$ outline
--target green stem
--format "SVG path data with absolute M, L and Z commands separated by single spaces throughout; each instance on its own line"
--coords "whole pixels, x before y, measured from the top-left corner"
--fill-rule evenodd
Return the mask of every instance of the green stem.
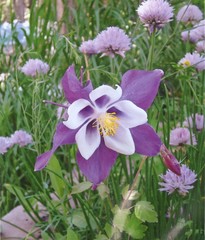
M 152 70 L 153 60 L 154 53 L 155 37 L 155 32 L 154 30 L 152 34 L 151 32 L 150 41 L 150 45 L 148 58 L 147 65 L 147 70 Z

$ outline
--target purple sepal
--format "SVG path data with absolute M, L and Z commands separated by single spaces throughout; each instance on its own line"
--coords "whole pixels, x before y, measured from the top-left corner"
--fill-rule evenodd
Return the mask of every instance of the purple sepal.
M 72 130 L 66 127 L 63 123 L 59 123 L 57 126 L 56 131 L 53 138 L 53 145 L 51 150 L 44 153 L 38 156 L 36 160 L 35 167 L 35 171 L 38 171 L 44 168 L 48 163 L 51 157 L 56 150 L 59 146 L 67 144 L 71 144 L 75 143 L 75 135 L 78 129 Z
M 181 175 L 181 171 L 180 164 L 172 153 L 168 150 L 164 144 L 163 143 L 160 149 L 160 154 L 166 167 L 172 171 L 174 173 L 178 175 Z
M 159 137 L 156 133 L 154 129 L 148 124 L 147 123 L 142 125 L 141 125 L 134 128 L 130 129 L 133 139 L 135 143 L 135 152 L 146 156 L 154 156 L 158 154 L 160 150 L 162 143 Z
M 99 148 L 97 148 L 93 155 L 87 160 L 84 159 L 79 152 L 78 150 L 77 155 L 77 162 L 79 167 L 83 174 L 87 177 L 89 181 L 93 183 L 93 188 L 91 189 L 96 189 L 97 185 L 104 180 L 108 176 L 111 169 L 114 164 L 117 157 L 118 153 L 106 147 L 104 143 L 104 141 L 102 138 Z
M 157 69 L 152 71 L 138 70 L 130 70 L 125 73 L 122 77 L 122 79 L 121 86 L 123 91 L 122 95 L 122 99 L 130 100 L 131 101 L 139 107 L 145 110 L 149 108 L 157 94 L 163 72 L 162 70 Z
M 70 103 L 71 103 L 81 98 L 88 99 L 89 99 L 89 94 L 93 89 L 92 84 L 90 80 L 89 79 L 84 87 L 77 77 L 75 71 L 74 67 L 73 65 L 69 67 L 65 73 L 62 79 L 62 85 L 65 97 L 68 101 Z

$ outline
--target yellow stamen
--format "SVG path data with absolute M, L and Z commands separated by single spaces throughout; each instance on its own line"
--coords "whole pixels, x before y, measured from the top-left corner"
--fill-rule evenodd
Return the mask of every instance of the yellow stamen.
M 114 112 L 112 113 L 107 113 L 103 114 L 95 121 L 93 125 L 94 127 L 98 126 L 99 130 L 101 135 L 110 136 L 111 136 L 115 135 L 117 130 L 119 126 L 119 122 L 118 124 L 119 119 L 116 115 L 116 113 Z
M 189 60 L 185 60 L 183 63 L 184 65 L 188 67 L 191 66 L 191 62 Z

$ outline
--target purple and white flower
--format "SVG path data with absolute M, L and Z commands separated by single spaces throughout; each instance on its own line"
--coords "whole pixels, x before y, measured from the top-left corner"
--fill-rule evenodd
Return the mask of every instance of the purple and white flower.
M 197 143 L 195 136 L 192 132 L 192 135 L 188 128 L 177 128 L 173 130 L 170 133 L 170 145 L 175 146 L 184 145 L 182 144 L 191 145 L 196 145 Z
M 136 11 L 138 11 L 137 12 L 142 23 L 149 29 L 150 33 L 151 33 L 155 30 L 163 28 L 165 24 L 166 24 L 171 21 L 172 21 L 173 13 L 173 8 L 167 1 L 161 0 L 145 0 L 147 1 L 143 1 Z
M 178 191 L 179 194 L 184 196 L 188 193 L 190 189 L 193 189 L 193 184 L 197 179 L 197 175 L 185 165 L 183 164 L 180 169 L 181 173 L 180 177 L 171 171 L 169 170 L 168 169 L 165 175 L 160 175 L 161 179 L 165 182 L 160 182 L 159 185 L 163 187 L 158 190 L 168 192 L 168 194 L 172 194 L 174 191 Z
M 181 8 L 178 12 L 176 17 L 177 21 L 180 21 L 186 23 L 192 22 L 190 23 L 194 24 L 197 22 L 198 22 L 203 19 L 203 15 L 202 11 L 198 8 L 198 6 L 190 4 L 188 5 L 186 5 Z
M 178 64 L 181 65 L 186 68 L 186 67 L 190 67 L 191 66 L 195 68 L 199 71 L 203 71 L 205 68 L 205 58 L 198 53 L 196 52 L 192 53 L 186 53 L 186 55 L 180 60 Z
M 36 171 L 43 169 L 47 164 L 49 160 L 59 146 L 66 144 L 72 144 L 76 143 L 78 147 L 77 158 L 77 162 L 79 167 L 85 176 L 96 186 L 107 177 L 112 167 L 116 160 L 118 153 L 129 155 L 136 153 L 149 156 L 153 156 L 159 153 L 161 145 L 161 140 L 151 126 L 147 122 L 147 115 L 145 111 L 150 107 L 158 91 L 161 78 L 163 74 L 162 70 L 147 71 L 141 70 L 129 70 L 123 75 L 121 85 L 114 88 L 107 85 L 103 85 L 93 90 L 92 84 L 89 80 L 85 86 L 78 80 L 73 66 L 70 66 L 63 77 L 62 82 L 65 97 L 71 105 L 68 108 L 69 119 L 58 124 L 53 140 L 53 146 L 51 150 L 37 157 L 35 168 Z
M 113 27 L 109 27 L 105 30 L 99 33 L 95 39 L 93 40 L 94 42 L 95 48 L 97 53 L 102 53 L 101 57 L 102 56 L 109 56 L 113 58 L 115 55 L 116 54 L 121 55 L 119 56 L 125 57 L 125 52 L 129 50 L 130 50 L 131 41 L 129 37 L 125 34 L 124 30 L 121 29 L 117 27 L 111 26 Z
M 50 68 L 48 64 L 44 62 L 39 59 L 29 59 L 21 69 L 21 73 L 22 71 L 25 75 L 34 77 L 38 74 L 47 74 L 47 72 L 48 72 Z

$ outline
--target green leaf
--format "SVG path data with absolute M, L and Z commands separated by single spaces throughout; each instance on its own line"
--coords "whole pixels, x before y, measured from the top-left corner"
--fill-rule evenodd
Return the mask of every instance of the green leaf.
M 55 156 L 53 155 L 50 160 L 48 164 L 46 169 L 47 169 L 51 180 L 51 184 L 55 191 L 58 195 L 59 197 L 63 197 L 63 196 L 65 185 L 63 178 L 62 171 L 59 162 Z
M 131 213 L 130 212 L 128 209 L 121 209 L 117 206 L 116 205 L 114 209 L 115 215 L 113 221 L 113 225 L 118 228 L 121 232 L 123 231 L 127 216 Z
M 154 207 L 150 202 L 146 201 L 142 201 L 138 202 L 135 206 L 135 216 L 140 219 L 140 220 L 144 222 L 146 221 L 151 223 L 152 222 L 158 222 L 157 216 L 157 212 L 154 209 Z
M 147 226 L 143 225 L 141 221 L 137 218 L 136 217 L 133 213 L 130 217 L 129 215 L 128 218 L 126 220 L 125 228 L 125 232 L 129 234 L 132 238 L 137 239 L 142 239 L 145 235 L 146 229 L 147 231 Z
M 100 234 L 96 236 L 95 240 L 110 240 L 104 235 Z
M 87 226 L 87 223 L 84 215 L 82 211 L 78 210 L 75 210 L 72 215 L 69 219 L 71 223 L 72 224 L 81 229 L 84 228 L 88 227 Z
M 73 186 L 72 189 L 71 194 L 75 194 L 83 192 L 90 188 L 92 185 L 92 183 L 87 181 L 85 182 L 83 182 Z
M 67 229 L 67 238 L 65 239 L 70 240 L 79 240 L 78 235 L 71 229 Z

